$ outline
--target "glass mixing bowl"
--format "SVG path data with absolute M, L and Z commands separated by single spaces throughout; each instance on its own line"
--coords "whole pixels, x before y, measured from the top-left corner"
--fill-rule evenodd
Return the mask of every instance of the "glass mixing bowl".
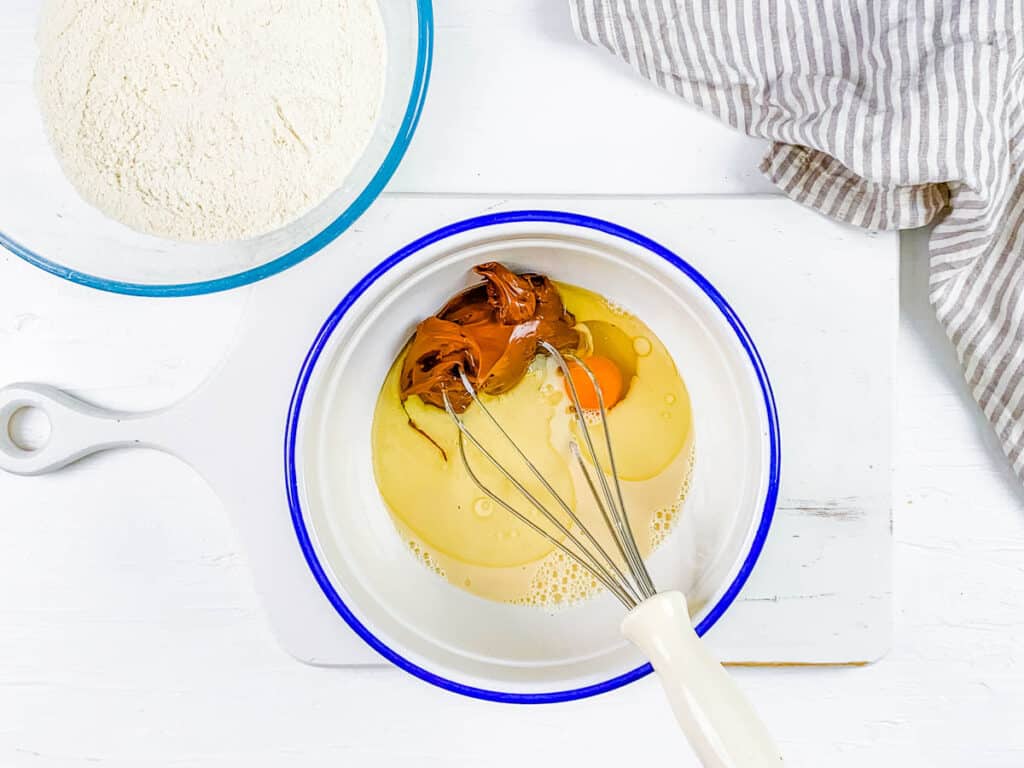
M 4 107 L 4 119 L 0 121 L 0 244 L 21 258 L 53 274 L 84 285 L 118 293 L 152 296 L 182 296 L 220 291 L 258 281 L 306 259 L 344 232 L 380 194 L 406 151 L 421 112 L 430 72 L 433 24 L 431 0 L 385 0 L 380 3 L 388 50 L 387 72 L 382 106 L 373 137 L 362 157 L 341 186 L 320 205 L 292 223 L 258 238 L 224 243 L 184 243 L 146 235 L 110 219 L 84 201 L 66 179 L 47 138 L 35 95 L 34 72 L 37 55 L 35 33 L 42 0 L 4 0 L 0 9 L 0 102 Z

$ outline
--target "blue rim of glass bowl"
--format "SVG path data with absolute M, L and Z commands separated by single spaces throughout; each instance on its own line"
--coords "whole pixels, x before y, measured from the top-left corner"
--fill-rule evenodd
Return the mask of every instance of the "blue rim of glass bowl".
M 318 361 L 337 325 L 365 291 L 387 272 L 424 248 L 449 237 L 474 229 L 519 222 L 555 223 L 599 231 L 641 246 L 675 267 L 696 285 L 714 304 L 734 331 L 752 366 L 761 392 L 768 422 L 767 436 L 769 441 L 768 483 L 762 512 L 751 547 L 732 583 L 695 629 L 701 636 L 714 625 L 734 600 L 747 580 L 762 550 L 771 525 L 777 499 L 780 474 L 780 434 L 774 396 L 763 362 L 750 335 L 727 301 L 695 268 L 658 243 L 634 231 L 601 219 L 578 214 L 549 210 L 521 210 L 484 215 L 453 223 L 428 234 L 403 247 L 375 267 L 354 286 L 333 311 L 320 330 L 302 365 L 289 408 L 285 439 L 284 464 L 287 495 L 293 523 L 302 552 L 319 586 L 335 609 L 358 636 L 386 659 L 411 674 L 429 683 L 465 696 L 504 703 L 535 704 L 571 701 L 610 691 L 643 677 L 653 670 L 648 663 L 603 682 L 567 690 L 533 693 L 495 691 L 463 684 L 436 674 L 410 661 L 389 647 L 372 633 L 351 611 L 334 588 L 316 553 L 303 513 L 298 488 L 296 449 L 299 420 L 307 388 Z
M 379 195 L 393 175 L 408 148 L 422 111 L 430 76 L 433 45 L 433 19 L 432 0 L 415 0 L 417 8 L 417 54 L 412 88 L 404 116 L 396 136 L 381 165 L 362 191 L 344 211 L 322 231 L 301 245 L 269 262 L 247 270 L 216 279 L 182 284 L 145 284 L 106 279 L 67 267 L 41 256 L 0 231 L 0 244 L 15 255 L 49 273 L 78 284 L 109 292 L 130 295 L 156 297 L 177 297 L 215 293 L 247 285 L 271 276 L 302 262 L 333 241 L 358 219 Z

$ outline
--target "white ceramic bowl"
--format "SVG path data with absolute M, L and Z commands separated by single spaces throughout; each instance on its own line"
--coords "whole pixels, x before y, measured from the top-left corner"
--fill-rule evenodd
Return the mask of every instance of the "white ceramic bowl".
M 679 589 L 686 594 L 701 634 L 723 615 L 751 571 L 767 534 L 775 502 L 779 468 L 779 443 L 776 414 L 769 382 L 752 340 L 727 303 L 701 275 L 672 253 L 640 235 L 604 221 L 559 212 L 527 211 L 491 215 L 454 224 L 410 244 L 369 273 L 346 297 L 322 327 L 300 375 L 289 418 L 286 454 L 290 506 L 299 540 L 312 571 L 329 600 L 355 631 L 387 658 L 419 677 L 457 692 L 494 700 L 532 702 L 572 699 L 617 687 L 650 671 L 640 654 L 618 634 L 623 608 L 608 594 L 555 612 L 491 603 L 456 588 L 422 567 L 397 533 L 375 485 L 370 448 L 370 430 L 375 401 L 385 374 L 418 322 L 473 279 L 471 266 L 494 259 L 518 270 L 536 271 L 596 291 L 642 318 L 668 347 L 691 393 L 695 421 L 696 457 L 692 488 L 672 533 L 649 560 L 658 589 Z

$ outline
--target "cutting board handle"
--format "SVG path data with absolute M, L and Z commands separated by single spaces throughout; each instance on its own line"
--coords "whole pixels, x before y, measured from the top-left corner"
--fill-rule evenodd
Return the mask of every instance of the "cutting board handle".
M 93 453 L 120 447 L 144 446 L 176 453 L 169 445 L 168 435 L 173 434 L 172 421 L 168 420 L 168 411 L 133 414 L 104 409 L 78 399 L 60 389 L 46 385 L 31 383 L 19 383 L 0 388 L 0 469 L 17 475 L 38 475 L 54 471 Z M 51 425 L 49 437 L 38 448 L 30 449 L 20 446 L 12 435 L 12 421 L 17 413 L 25 408 L 41 410 Z

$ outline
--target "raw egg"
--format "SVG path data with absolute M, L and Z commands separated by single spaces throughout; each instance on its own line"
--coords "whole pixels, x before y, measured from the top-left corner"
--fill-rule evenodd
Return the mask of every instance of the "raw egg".
M 568 366 L 571 380 L 582 408 L 589 411 L 598 411 L 602 400 L 605 408 L 610 409 L 618 403 L 622 393 L 622 373 L 616 364 L 609 358 L 595 355 L 585 359 L 582 364 L 570 360 Z M 600 390 L 601 400 L 594 385 L 595 381 Z M 566 391 L 569 392 L 569 383 L 566 381 Z

